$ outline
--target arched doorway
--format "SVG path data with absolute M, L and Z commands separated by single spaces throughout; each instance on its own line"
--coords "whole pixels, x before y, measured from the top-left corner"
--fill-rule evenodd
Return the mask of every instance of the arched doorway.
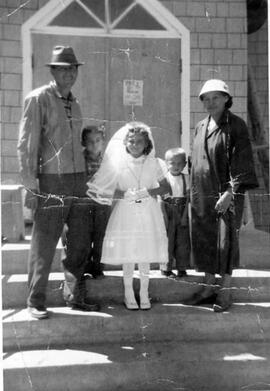
M 96 123 L 105 122 L 108 138 L 124 123 L 132 119 L 144 121 L 152 127 L 158 153 L 161 157 L 167 148 L 180 145 L 189 150 L 189 86 L 187 86 L 187 60 L 189 64 L 189 54 L 186 49 L 188 38 L 187 30 L 158 1 L 118 0 L 68 0 L 63 3 L 51 1 L 44 7 L 23 26 L 24 84 L 24 93 L 49 81 L 48 69 L 43 65 L 49 61 L 52 46 L 59 44 L 69 45 L 73 47 L 78 58 L 86 63 L 80 70 L 74 93 L 79 99 L 82 107 L 85 123 Z M 182 123 L 186 133 L 181 135 Z

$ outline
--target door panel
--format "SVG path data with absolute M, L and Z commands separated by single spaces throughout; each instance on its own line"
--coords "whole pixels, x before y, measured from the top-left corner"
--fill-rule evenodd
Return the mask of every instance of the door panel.
M 181 141 L 179 128 L 180 124 L 180 74 L 179 70 L 180 58 L 180 40 L 176 39 L 148 39 L 130 38 L 126 39 L 118 38 L 110 38 L 111 51 L 110 60 L 110 85 L 109 90 L 110 94 L 109 105 L 112 133 L 125 122 L 134 119 L 147 123 L 152 129 L 158 155 L 163 157 L 165 150 L 171 147 L 179 146 Z M 128 106 L 123 104 L 123 80 L 139 80 L 143 82 L 143 102 L 142 106 L 138 105 Z
M 43 65 L 50 61 L 52 48 L 57 44 L 72 46 L 79 61 L 84 61 L 85 65 L 79 67 L 78 78 L 73 88 L 74 95 L 79 99 L 82 109 L 85 124 L 89 124 L 105 122 L 107 131 L 107 140 L 126 122 L 134 119 L 145 122 L 152 128 L 158 156 L 163 157 L 165 150 L 171 147 L 179 146 L 181 142 L 179 127 L 181 117 L 180 112 L 180 100 L 181 92 L 179 66 L 181 49 L 179 39 L 155 39 L 100 37 L 82 37 L 32 34 L 33 50 L 33 88 L 38 87 L 49 82 L 51 78 L 49 68 Z M 141 91 L 142 105 L 124 105 L 123 86 L 124 80 L 138 80 L 144 85 Z

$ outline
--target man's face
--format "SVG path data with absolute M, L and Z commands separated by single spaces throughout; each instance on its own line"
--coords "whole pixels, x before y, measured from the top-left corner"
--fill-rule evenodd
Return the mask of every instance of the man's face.
M 166 160 L 167 167 L 170 173 L 175 176 L 180 174 L 184 168 L 186 164 L 186 159 L 185 155 L 179 155 L 181 154 L 173 156 L 172 157 Z
M 97 156 L 102 152 L 103 148 L 103 144 L 104 140 L 103 135 L 99 132 L 95 133 L 88 133 L 86 139 L 86 143 L 85 143 L 87 151 L 93 156 Z
M 69 92 L 74 84 L 77 78 L 78 72 L 78 66 L 74 65 L 70 66 L 52 66 L 51 69 L 51 73 L 58 87 L 60 92 Z

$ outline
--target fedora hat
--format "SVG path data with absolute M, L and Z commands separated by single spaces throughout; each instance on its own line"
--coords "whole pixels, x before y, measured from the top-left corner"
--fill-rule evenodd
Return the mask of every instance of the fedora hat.
M 52 53 L 51 62 L 46 64 L 48 66 L 71 66 L 75 65 L 79 66 L 84 64 L 84 62 L 78 62 L 73 50 L 72 47 L 59 46 L 55 46 L 52 51 Z

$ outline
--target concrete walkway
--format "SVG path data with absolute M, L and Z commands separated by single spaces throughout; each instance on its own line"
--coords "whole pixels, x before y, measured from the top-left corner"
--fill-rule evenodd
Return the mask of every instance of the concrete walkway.
M 202 274 L 189 269 L 189 277 L 176 281 L 162 277 L 156 264 L 151 272 L 150 291 L 153 308 L 149 311 L 127 311 L 123 304 L 122 267 L 105 271 L 106 279 L 98 281 L 92 279 L 87 282 L 88 295 L 102 303 L 101 312 L 86 313 L 72 310 L 64 306 L 61 291 L 62 274 L 60 259 L 61 247 L 57 249 L 48 289 L 48 295 L 50 318 L 42 321 L 31 319 L 25 307 L 27 288 L 27 258 L 29 247 L 29 236 L 23 243 L 17 244 L 8 243 L 2 246 L 3 294 L 3 347 L 4 391 L 207 391 L 270 391 L 270 235 L 247 227 L 242 228 L 240 236 L 241 268 L 234 271 L 232 291 L 234 302 L 231 308 L 223 313 L 215 313 L 211 306 L 190 306 L 181 304 L 181 300 L 195 292 L 203 281 Z M 135 275 L 135 290 L 140 286 Z

